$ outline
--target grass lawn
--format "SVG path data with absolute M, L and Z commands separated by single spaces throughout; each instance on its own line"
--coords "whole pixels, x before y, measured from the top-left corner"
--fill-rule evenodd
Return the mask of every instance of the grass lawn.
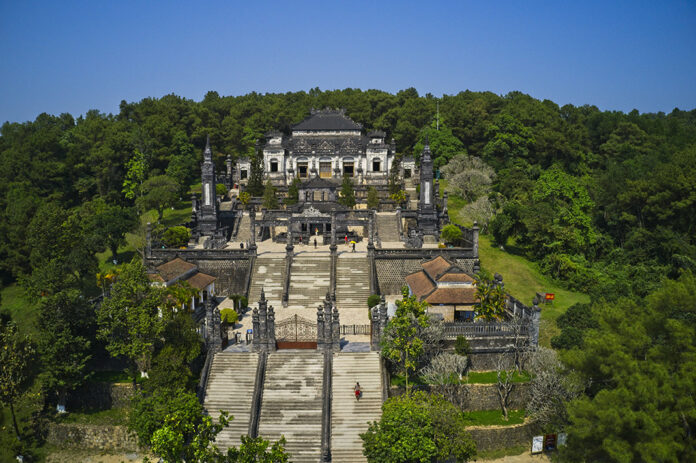
M 1 292 L 1 296 L 0 307 L 10 313 L 12 318 L 17 324 L 20 332 L 27 334 L 35 338 L 38 333 L 37 321 L 38 315 L 38 306 L 27 299 L 22 288 L 15 283 L 3 288 Z
M 589 296 L 581 293 L 568 290 L 563 288 L 541 273 L 536 264 L 519 255 L 512 254 L 492 245 L 490 237 L 482 235 L 479 238 L 479 254 L 482 267 L 491 273 L 497 272 L 501 274 L 506 288 L 513 296 L 519 299 L 524 303 L 531 305 L 531 301 L 537 292 L 548 293 L 555 293 L 555 301 L 551 304 L 542 304 L 542 317 L 540 329 L 540 344 L 549 347 L 551 338 L 559 333 L 555 321 L 567 308 L 576 303 L 589 303 Z
M 550 348 L 550 339 L 559 333 L 555 321 L 567 308 L 576 303 L 589 303 L 589 295 L 565 289 L 540 272 L 537 264 L 528 260 L 524 256 L 508 251 L 515 250 L 514 246 L 508 246 L 508 250 L 502 250 L 498 247 L 492 245 L 491 237 L 487 235 L 479 235 L 479 256 L 483 269 L 493 274 L 497 272 L 502 275 L 505 286 L 509 293 L 526 304 L 531 305 L 532 300 L 537 292 L 555 294 L 555 301 L 551 304 L 542 304 L 542 316 L 540 328 L 540 344 Z M 466 203 L 463 199 L 451 195 L 448 200 L 448 209 L 451 222 L 459 223 L 459 212 Z M 444 193 L 447 184 L 445 180 L 440 180 L 440 195 Z
M 522 424 L 524 422 L 525 414 L 525 410 L 508 410 L 508 421 L 503 420 L 502 412 L 499 410 L 482 410 L 478 411 L 464 412 L 464 416 L 467 426 L 501 426 Z

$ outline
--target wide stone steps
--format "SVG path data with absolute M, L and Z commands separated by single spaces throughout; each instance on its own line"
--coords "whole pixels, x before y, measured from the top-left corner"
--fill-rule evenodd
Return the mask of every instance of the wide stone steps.
M 382 243 L 389 242 L 397 242 L 401 241 L 398 231 L 398 224 L 396 215 L 391 213 L 383 214 L 378 213 L 376 216 L 376 223 L 379 237 Z
M 323 367 L 323 355 L 315 351 L 305 351 L 285 350 L 269 354 L 267 362 L 259 427 L 259 435 L 272 441 L 278 440 L 283 434 L 287 441 L 286 448 L 293 462 L 316 462 L 320 461 L 321 442 Z
M 258 354 L 252 353 L 230 353 L 223 352 L 215 354 L 209 374 L 204 403 L 204 407 L 209 415 L 217 422 L 221 410 L 229 413 L 234 419 L 230 421 L 229 426 L 221 431 L 216 440 L 216 445 L 224 451 L 231 446 L 240 446 L 240 435 L 247 435 L 258 359 Z
M 379 354 L 375 352 L 367 353 L 334 353 L 332 369 L 331 446 L 332 461 L 339 462 L 367 462 L 362 452 L 362 440 L 359 435 L 367 430 L 369 422 L 379 420 L 381 416 L 382 396 L 381 369 Z M 354 390 L 355 383 L 359 381 L 363 394 L 359 401 L 355 399 Z
M 274 309 L 278 310 L 281 306 L 282 295 L 284 282 L 285 260 L 284 256 L 276 256 L 272 257 L 258 256 L 255 261 L 249 293 L 249 307 L 257 307 L 262 287 L 266 298 L 269 302 L 269 305 L 273 305 Z
M 336 297 L 339 310 L 345 307 L 350 308 L 363 308 L 367 310 L 367 300 L 370 295 L 369 274 L 368 263 L 367 259 L 345 258 L 339 258 L 337 261 L 336 278 Z
M 295 256 L 292 263 L 290 281 L 290 288 L 288 302 L 289 308 L 307 309 L 313 314 L 317 307 L 324 299 L 329 290 L 330 282 L 330 274 L 331 264 L 329 256 L 311 257 L 299 256 Z
M 235 240 L 235 241 L 240 242 L 245 242 L 250 240 L 251 233 L 250 232 L 250 223 L 251 225 L 250 219 L 248 213 L 244 213 L 241 219 Z

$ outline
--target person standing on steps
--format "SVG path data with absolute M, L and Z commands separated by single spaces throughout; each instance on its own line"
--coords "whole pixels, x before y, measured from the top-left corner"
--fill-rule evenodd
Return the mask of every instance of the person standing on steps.
M 352 242 L 352 252 L 355 252 L 356 243 L 354 242 Z
M 314 242 L 314 247 L 316 250 L 317 246 L 317 241 L 315 237 Z
M 347 247 L 348 244 L 348 238 L 346 234 L 345 236 L 345 243 Z
M 362 393 L 359 383 L 360 382 L 356 382 L 356 384 L 354 387 L 354 391 L 357 402 L 358 401 L 360 400 Z

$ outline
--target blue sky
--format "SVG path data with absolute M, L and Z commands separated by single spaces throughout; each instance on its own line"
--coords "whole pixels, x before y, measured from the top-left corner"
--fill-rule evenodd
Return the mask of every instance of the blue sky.
M 201 1 L 197 2 L 131 1 L 48 2 L 0 0 L 0 122 L 33 120 L 40 112 L 82 114 L 90 109 L 116 113 L 121 100 L 133 101 L 173 93 L 199 101 L 209 89 L 227 95 L 335 88 L 375 88 L 393 92 L 413 86 L 421 93 L 453 94 L 466 89 L 504 94 L 514 89 L 563 104 L 593 104 L 603 109 L 649 112 L 696 108 L 696 1 L 576 1 L 572 2 L 500 1 L 363 2 L 359 1 Z

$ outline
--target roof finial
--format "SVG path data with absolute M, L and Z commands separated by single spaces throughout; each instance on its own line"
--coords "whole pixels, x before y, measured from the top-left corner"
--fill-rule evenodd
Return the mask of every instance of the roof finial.
M 425 140 L 425 147 L 429 147 L 429 135 L 426 131 Z

